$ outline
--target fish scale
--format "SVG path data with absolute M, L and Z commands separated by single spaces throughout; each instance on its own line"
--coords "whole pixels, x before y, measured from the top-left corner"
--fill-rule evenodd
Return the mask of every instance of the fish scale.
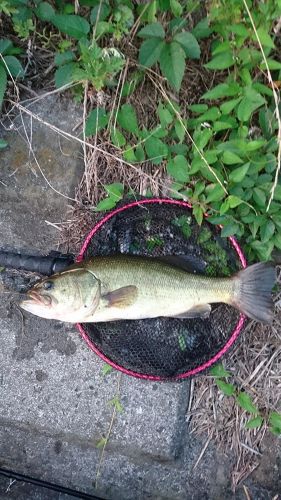
M 233 294 L 235 280 L 226 278 L 216 279 L 187 273 L 183 270 L 169 265 L 155 259 L 127 256 L 113 256 L 111 257 L 97 257 L 90 259 L 87 265 L 100 280 L 102 285 L 102 294 L 131 285 L 136 286 L 138 291 L 136 301 L 131 305 L 120 307 L 108 307 L 107 300 L 103 299 L 95 312 L 86 321 L 96 322 L 120 319 L 140 319 L 161 316 L 175 317 L 183 314 L 196 306 L 217 302 L 229 302 Z

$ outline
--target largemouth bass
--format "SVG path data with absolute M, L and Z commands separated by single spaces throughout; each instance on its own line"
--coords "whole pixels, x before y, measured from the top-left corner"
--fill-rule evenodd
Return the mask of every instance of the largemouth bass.
M 183 269 L 160 259 L 125 255 L 95 257 L 71 266 L 66 270 L 38 282 L 28 293 L 28 299 L 21 302 L 20 306 L 27 311 L 41 317 L 69 322 L 102 322 L 120 320 L 131 320 L 160 317 L 174 317 L 178 318 L 205 317 L 212 311 L 210 304 L 219 302 L 232 305 L 251 318 L 261 322 L 270 323 L 273 317 L 273 303 L 271 294 L 276 278 L 275 268 L 270 263 L 261 263 L 255 264 L 239 272 L 231 278 L 213 278 L 188 273 Z

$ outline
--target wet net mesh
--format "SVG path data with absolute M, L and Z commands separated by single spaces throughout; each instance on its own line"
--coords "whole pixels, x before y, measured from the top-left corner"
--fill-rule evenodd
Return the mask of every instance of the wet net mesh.
M 213 304 L 211 313 L 208 319 L 183 319 L 163 318 L 123 321 L 82 325 L 87 335 L 96 348 L 115 364 L 137 373 L 164 378 L 174 378 L 200 366 L 217 354 L 227 342 L 239 318 L 239 312 L 233 308 L 222 304 Z M 237 254 L 229 241 L 220 237 L 218 228 L 205 221 L 200 228 L 193 219 L 190 209 L 180 206 L 156 203 L 127 208 L 107 221 L 93 236 L 84 255 L 84 258 L 97 255 L 110 255 L 118 253 L 153 256 L 174 255 L 185 255 L 191 272 L 213 276 L 229 276 L 242 267 Z

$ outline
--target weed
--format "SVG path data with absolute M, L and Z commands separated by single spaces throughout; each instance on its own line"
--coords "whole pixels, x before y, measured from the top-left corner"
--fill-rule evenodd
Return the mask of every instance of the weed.
M 210 374 L 215 377 L 215 382 L 221 392 L 226 396 L 231 396 L 235 398 L 236 404 L 246 411 L 251 417 L 246 424 L 246 428 L 251 429 L 259 428 L 264 424 L 266 424 L 271 432 L 277 435 L 281 435 L 281 414 L 277 412 L 265 410 L 261 411 L 254 403 L 250 395 L 245 391 L 240 391 L 236 385 L 232 384 L 226 380 L 232 375 L 225 370 L 221 364 L 218 364 L 210 369 Z

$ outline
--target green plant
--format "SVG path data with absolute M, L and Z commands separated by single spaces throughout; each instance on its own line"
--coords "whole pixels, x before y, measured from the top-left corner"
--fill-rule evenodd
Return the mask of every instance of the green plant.
M 32 20 L 30 18 L 25 21 L 14 21 L 14 29 L 17 34 L 21 39 L 25 40 L 29 37 L 31 32 L 34 32 L 35 28 L 35 26 Z
M 105 35 L 113 35 L 111 36 L 119 42 L 123 36 L 129 33 L 129 29 L 133 26 L 134 20 L 133 3 L 129 0 L 116 0 L 112 2 L 105 1 L 101 4 L 99 0 L 97 0 L 95 5 L 91 11 L 90 19 L 92 24 L 95 24 L 96 37 L 99 38 Z
M 11 6 L 11 2 L 6 0 L 1 0 L 0 3 L 0 15 L 2 13 L 10 17 L 12 15 L 18 12 L 16 8 L 12 5 Z
M 6 91 L 8 82 L 8 78 L 10 75 L 15 78 L 19 78 L 23 77 L 24 73 L 23 67 L 18 59 L 15 55 L 21 54 L 21 50 L 13 45 L 11 41 L 7 39 L 0 39 L 0 111 L 2 106 L 4 95 Z
M 122 68 L 124 64 L 124 60 L 123 56 L 117 49 L 111 48 L 106 48 L 102 49 L 95 43 L 91 43 L 85 40 L 80 40 L 78 44 L 79 56 L 77 59 L 72 51 L 67 51 L 56 55 L 55 62 L 58 67 L 55 74 L 55 83 L 58 88 L 71 82 L 86 81 L 90 82 L 96 90 L 100 90 L 104 86 L 111 83 L 113 78 Z
M 113 371 L 113 367 L 110 365 L 106 363 L 105 362 L 102 368 L 102 375 L 105 376 L 112 372 Z
M 261 427 L 263 424 L 267 424 L 271 432 L 277 435 L 281 435 L 281 414 L 273 411 L 265 411 L 261 412 L 253 402 L 252 398 L 247 392 L 239 390 L 237 386 L 227 381 L 227 380 L 231 375 L 231 373 L 225 370 L 222 364 L 218 364 L 210 369 L 210 374 L 214 377 L 214 380 L 220 391 L 226 396 L 230 397 L 230 396 L 234 397 L 236 404 L 247 412 L 251 417 L 246 424 L 246 429 L 252 429 Z
M 159 62 L 161 71 L 173 87 L 179 92 L 185 69 L 185 61 L 186 57 L 193 59 L 199 59 L 200 55 L 200 48 L 195 36 L 191 33 L 182 29 L 186 23 L 183 19 L 176 19 L 170 22 L 166 34 L 161 23 L 157 22 L 145 26 L 138 32 L 138 36 L 145 39 L 141 45 L 139 55 L 139 61 L 141 65 L 149 68 Z
M 108 196 L 104 199 L 99 202 L 95 209 L 97 211 L 104 211 L 109 210 L 115 207 L 116 204 L 121 200 L 123 196 L 124 186 L 120 183 L 114 183 L 109 185 L 105 185 L 104 188 Z

